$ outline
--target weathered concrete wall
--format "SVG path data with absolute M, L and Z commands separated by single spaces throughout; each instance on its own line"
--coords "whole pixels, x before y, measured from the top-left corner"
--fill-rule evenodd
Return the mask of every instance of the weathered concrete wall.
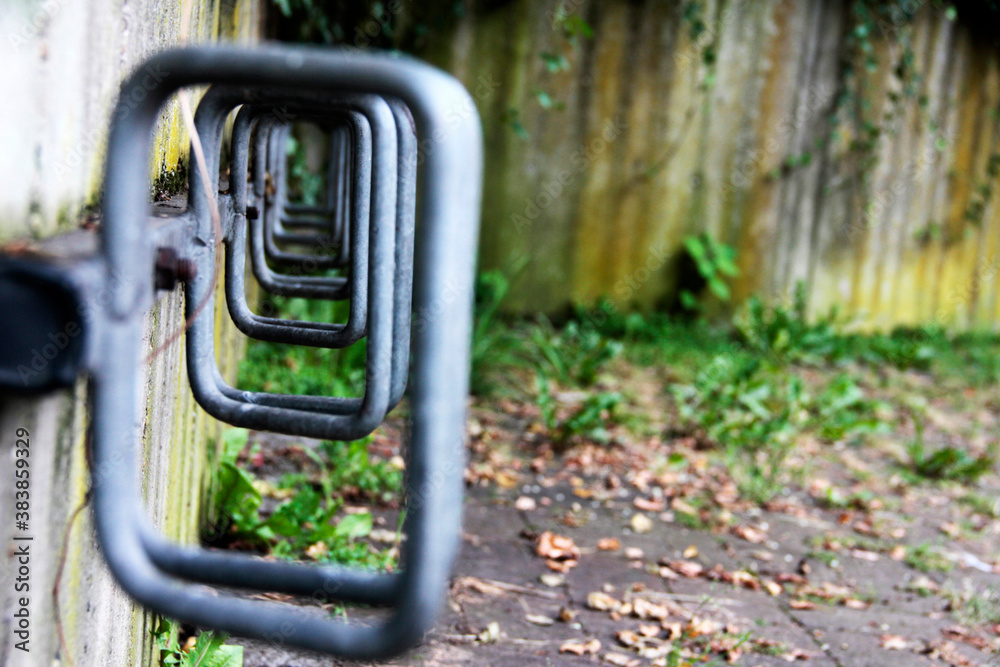
M 88 492 L 86 385 L 82 380 L 75 389 L 36 400 L 4 400 L 0 407 L 0 519 L 0 665 L 126 666 L 151 664 L 153 617 L 132 603 L 114 584 L 97 549 L 89 506 L 72 519 Z M 0 197 L 0 243 L 44 237 L 79 226 L 100 192 L 106 133 L 120 80 L 149 54 L 178 43 L 182 2 L 175 0 L 52 0 L 32 3 L 13 0 L 0 11 Z M 145 415 L 140 462 L 149 513 L 169 536 L 186 542 L 196 541 L 211 445 L 218 441 L 219 426 L 196 406 L 187 385 L 183 344 L 179 340 L 145 367 Z M 194 43 L 222 39 L 253 43 L 261 32 L 263 4 L 260 0 L 194 0 L 190 37 Z M 30 574 L 31 653 L 15 650 L 14 620 L 18 566 L 13 556 L 13 534 L 32 536 Z M 173 171 L 186 156 L 188 142 L 176 103 L 165 111 L 155 136 L 151 179 Z M 30 530 L 15 530 L 14 448 L 19 427 L 30 432 Z M 147 350 L 153 350 L 183 325 L 181 293 L 175 290 L 148 315 L 144 337 Z M 242 344 L 222 313 L 218 318 L 220 367 L 232 379 Z
M 678 256 L 684 236 L 705 231 L 738 248 L 742 274 L 733 284 L 737 302 L 753 292 L 783 298 L 804 280 L 815 312 L 837 303 L 874 326 L 937 321 L 948 326 L 994 328 L 1000 324 L 1000 207 L 986 194 L 995 187 L 1000 123 L 1000 54 L 932 3 L 895 3 L 921 9 L 913 23 L 882 19 L 871 37 L 874 61 L 869 69 L 852 47 L 855 1 L 709 0 L 700 3 L 614 0 L 515 0 L 471 3 L 448 44 L 429 56 L 461 77 L 476 98 L 485 124 L 487 165 L 481 250 L 483 268 L 521 267 L 507 307 L 517 311 L 554 310 L 606 296 L 620 304 L 653 305 L 675 290 Z M 573 47 L 556 15 L 581 16 L 593 29 L 593 36 L 579 35 Z M 859 76 L 845 80 L 843 62 L 852 62 Z M 880 132 L 869 150 L 864 148 L 872 126 Z M 897 74 L 900 63 L 909 63 L 905 82 Z M 568 68 L 550 59 L 564 55 Z M 854 98 L 837 107 L 846 91 Z

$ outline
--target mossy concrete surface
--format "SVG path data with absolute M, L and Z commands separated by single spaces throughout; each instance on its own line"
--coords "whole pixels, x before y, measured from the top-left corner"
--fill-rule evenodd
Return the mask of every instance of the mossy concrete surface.
M 97 547 L 87 493 L 90 486 L 87 385 L 82 378 L 74 389 L 35 399 L 0 399 L 0 449 L 5 461 L 0 470 L 0 664 L 12 667 L 62 665 L 119 667 L 156 664 L 150 630 L 157 619 L 130 600 L 113 580 Z M 93 2 L 53 0 L 9 3 L 0 14 L 0 90 L 0 117 L 4 120 L 0 160 L 0 244 L 43 238 L 79 227 L 99 198 L 107 132 L 120 81 L 149 55 L 180 42 L 182 2 L 174 0 L 101 0 Z M 195 405 L 186 377 L 183 337 L 137 371 L 143 374 L 142 413 L 136 416 L 141 482 L 149 516 L 171 539 L 191 543 L 197 539 L 213 452 L 221 427 Z M 266 3 L 261 0 L 191 0 L 190 41 L 258 42 Z M 167 105 L 152 139 L 151 183 L 187 164 L 188 139 L 176 102 Z M 161 299 L 147 317 L 142 348 L 147 355 L 184 327 L 183 297 L 179 289 Z M 30 517 L 27 531 L 15 527 L 15 463 L 18 428 L 30 433 Z M 221 311 L 217 322 L 219 363 L 225 377 L 233 380 L 243 341 Z M 15 536 L 30 537 L 30 590 L 17 591 L 19 567 Z M 30 628 L 29 653 L 15 647 L 20 597 L 29 597 Z
M 973 34 L 968 20 L 952 20 L 932 3 L 909 3 L 920 10 L 912 24 L 880 24 L 873 37 L 871 72 L 850 53 L 854 26 L 848 1 L 710 0 L 701 3 L 576 0 L 519 0 L 503 3 L 478 3 L 459 19 L 450 40 L 436 39 L 426 57 L 456 74 L 471 91 L 483 120 L 486 145 L 485 189 L 480 252 L 483 269 L 503 269 L 515 279 L 505 309 L 522 313 L 563 311 L 572 303 L 588 305 L 605 296 L 621 307 L 651 308 L 676 295 L 684 237 L 705 232 L 737 249 L 742 274 L 731 283 L 736 304 L 755 293 L 788 300 L 799 281 L 807 285 L 812 311 L 825 314 L 833 303 L 871 328 L 934 323 L 956 329 L 996 329 L 1000 320 L 1000 295 L 996 278 L 1000 264 L 1000 212 L 994 196 L 1000 101 L 1000 54 Z M 585 20 L 594 33 L 566 40 L 567 15 Z M 910 91 L 896 74 L 909 56 L 918 74 Z M 851 59 L 861 78 L 845 88 L 844 62 Z M 857 149 L 875 129 L 879 136 L 870 150 Z

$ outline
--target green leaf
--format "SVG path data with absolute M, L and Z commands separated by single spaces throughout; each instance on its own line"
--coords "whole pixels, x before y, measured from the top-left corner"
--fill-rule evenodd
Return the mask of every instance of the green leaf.
M 307 486 L 303 488 L 289 501 L 279 506 L 264 524 L 278 535 L 289 537 L 295 537 L 303 534 L 307 523 L 315 523 L 321 502 L 319 494 L 311 487 Z
M 552 109 L 555 105 L 555 103 L 546 91 L 540 90 L 536 90 L 535 93 L 536 98 L 542 108 L 548 110 Z
M 716 297 L 723 301 L 727 301 L 730 299 L 731 295 L 729 288 L 724 281 L 713 276 L 708 283 L 709 288 Z
M 338 522 L 335 532 L 335 536 L 350 539 L 360 538 L 367 536 L 371 532 L 373 525 L 372 514 L 367 513 L 353 514 L 347 515 Z
M 243 663 L 243 646 L 223 645 L 218 647 L 215 653 L 209 657 L 208 662 L 204 663 L 201 667 L 242 667 Z
M 222 460 L 227 461 L 234 462 L 239 454 L 245 447 L 248 441 L 249 433 L 248 429 L 238 428 L 230 428 L 223 432 L 222 436 L 223 446 L 223 451 Z
M 688 310 L 698 310 L 700 305 L 695 295 L 688 290 L 682 290 L 680 293 L 680 300 L 683 307 Z
M 256 511 L 261 501 L 261 495 L 253 485 L 253 481 L 246 472 L 231 462 L 225 461 L 221 464 L 218 475 L 219 487 L 216 498 L 219 511 L 225 516 L 245 516 Z
M 243 660 L 243 648 L 236 646 L 226 646 L 225 642 L 228 638 L 228 634 L 209 631 L 198 635 L 195 645 L 187 654 L 183 663 L 185 667 L 241 667 Z
M 571 68 L 568 61 L 562 54 L 542 53 L 541 57 L 545 65 L 547 71 L 551 73 L 555 73 L 563 71 L 567 71 Z

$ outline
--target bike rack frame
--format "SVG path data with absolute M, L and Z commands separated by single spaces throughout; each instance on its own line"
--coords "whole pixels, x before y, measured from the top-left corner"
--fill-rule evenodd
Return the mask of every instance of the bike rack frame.
M 100 246 L 92 255 L 57 265 L 38 259 L 28 261 L 27 281 L 17 260 L 4 259 L 0 280 L 52 302 L 35 324 L 59 321 L 65 309 L 102 291 L 109 295 L 86 314 L 79 344 L 59 359 L 58 374 L 19 386 L 25 391 L 68 382 L 79 370 L 91 373 L 93 508 L 99 542 L 110 569 L 126 593 L 155 612 L 194 625 L 363 660 L 385 659 L 418 643 L 439 612 L 459 538 L 474 267 L 482 177 L 482 136 L 474 104 L 455 79 L 415 60 L 387 54 L 268 46 L 252 50 L 233 47 L 194 47 L 163 52 L 144 63 L 163 75 L 152 88 L 144 67 L 123 83 L 108 146 Z M 149 138 L 161 107 L 176 90 L 206 83 L 281 91 L 295 99 L 304 88 L 324 94 L 360 94 L 399 99 L 412 114 L 422 158 L 414 255 L 410 445 L 407 452 L 407 507 L 401 572 L 391 575 L 256 561 L 167 544 L 145 517 L 136 466 L 141 418 L 138 401 L 143 321 L 157 290 L 179 277 L 185 282 L 186 312 L 193 320 L 187 341 L 189 370 L 207 366 L 203 355 L 214 355 L 208 322 L 214 318 L 211 289 L 216 257 L 206 192 L 193 177 L 188 211 L 170 220 L 147 222 Z M 220 401 L 219 417 L 294 434 L 346 438 L 370 431 L 382 417 L 391 391 L 387 385 L 354 416 L 288 410 L 233 400 L 220 392 L 218 383 L 192 375 L 192 388 L 201 401 Z M 394 604 L 388 616 L 363 626 L 329 618 L 293 606 L 226 595 L 184 582 L 177 575 L 242 587 L 312 593 L 316 596 Z M 369 337 L 377 373 L 398 358 L 393 312 L 404 297 L 376 272 L 368 285 Z M 376 196 L 369 262 L 393 267 L 398 250 L 395 215 L 397 187 Z M 395 133 L 373 134 L 373 168 L 398 160 Z M 207 148 L 218 147 L 218 116 L 210 102 L 197 113 Z M 173 275 L 154 282 L 153 265 L 166 247 L 176 254 Z M 389 128 L 394 114 L 384 101 L 377 114 Z M 213 566 L 194 575 L 187 566 L 206 558 Z M 218 151 L 206 150 L 210 166 L 216 166 Z M 17 358 L 2 360 L 7 371 Z M 255 182 L 264 165 L 255 165 Z

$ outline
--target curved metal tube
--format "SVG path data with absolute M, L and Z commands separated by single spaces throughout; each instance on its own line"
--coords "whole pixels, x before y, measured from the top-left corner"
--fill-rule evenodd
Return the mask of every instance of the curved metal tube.
M 465 397 L 467 390 L 473 274 L 481 180 L 482 134 L 471 98 L 454 79 L 418 62 L 387 55 L 270 47 L 252 51 L 229 47 L 170 50 L 146 63 L 164 74 L 158 86 L 149 91 L 145 69 L 133 75 L 124 83 L 109 144 L 102 237 L 111 291 L 107 327 L 101 331 L 101 352 L 93 371 L 94 404 L 93 435 L 94 471 L 112 469 L 116 474 L 94 474 L 94 508 L 99 541 L 112 573 L 128 593 L 154 611 L 195 625 L 336 654 L 355 660 L 378 660 L 395 655 L 420 641 L 439 611 L 458 540 L 461 506 Z M 151 532 L 143 512 L 135 470 L 138 376 L 143 312 L 152 295 L 151 275 L 136 255 L 153 255 L 138 220 L 144 220 L 149 134 L 160 106 L 176 88 L 212 82 L 374 93 L 399 97 L 413 111 L 419 135 L 429 138 L 419 202 L 421 226 L 415 257 L 414 303 L 419 317 L 415 326 L 412 405 L 412 451 L 407 492 L 410 500 L 397 605 L 386 619 L 363 626 L 326 618 L 296 607 L 208 593 L 164 574 L 145 551 L 143 536 Z M 199 232 L 202 253 L 214 257 L 212 235 Z M 196 219 L 204 219 L 203 196 L 190 202 Z M 205 283 L 196 280 L 188 298 L 204 295 Z M 201 316 L 213 317 L 211 302 Z

